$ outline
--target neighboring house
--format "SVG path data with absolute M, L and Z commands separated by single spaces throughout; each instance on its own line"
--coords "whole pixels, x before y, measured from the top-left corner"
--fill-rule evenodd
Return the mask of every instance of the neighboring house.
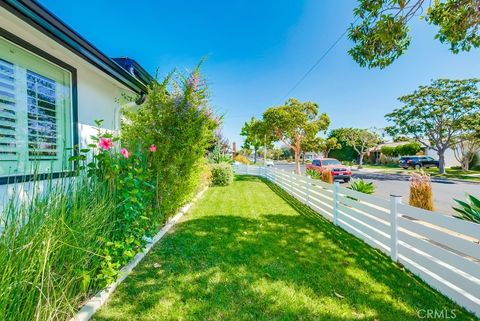
M 391 147 L 395 147 L 401 145 L 406 144 L 406 142 L 389 142 L 380 144 L 373 148 L 369 149 L 369 158 L 375 162 L 378 162 L 382 154 L 380 149 L 385 146 Z M 446 167 L 461 166 L 460 162 L 456 159 L 452 148 L 448 148 L 445 153 L 445 163 Z M 436 151 L 428 148 L 423 148 L 422 154 L 433 157 L 434 159 L 438 160 L 438 155 Z
M 304 152 L 303 155 L 303 161 L 311 161 L 315 159 L 321 158 L 322 157 L 318 154 L 314 152 Z
M 41 174 L 47 173 L 58 176 L 73 169 L 68 159 L 72 152 L 67 149 L 76 145 L 85 146 L 90 142 L 90 135 L 97 133 L 94 120 L 103 120 L 104 129 L 114 131 L 119 129 L 121 108 L 126 105 L 142 104 L 149 84 L 153 78 L 133 60 L 126 58 L 111 59 L 35 1 L 25 1 L 1 0 L 0 5 L 0 194 L 5 198 L 5 184 L 20 180 L 29 180 L 34 171 Z M 125 95 L 138 98 L 134 104 L 121 99 Z

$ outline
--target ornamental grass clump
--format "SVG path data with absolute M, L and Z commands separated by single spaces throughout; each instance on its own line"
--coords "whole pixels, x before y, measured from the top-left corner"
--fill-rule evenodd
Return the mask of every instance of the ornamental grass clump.
M 375 187 L 373 183 L 374 182 L 367 182 L 362 179 L 358 179 L 358 180 L 353 181 L 353 183 L 349 186 L 347 188 L 352 190 L 360 192 L 366 194 L 373 194 L 375 191 Z
M 313 179 L 321 179 L 321 173 L 319 171 L 312 169 L 307 169 L 306 171 L 306 175 Z
M 321 180 L 324 182 L 331 184 L 333 184 L 334 180 L 331 171 L 327 170 L 323 170 L 321 173 Z
M 101 248 L 106 247 L 106 238 L 114 233 L 116 217 L 115 205 L 111 200 L 108 189 L 96 183 L 80 178 L 67 184 L 48 187 L 48 193 L 40 193 L 29 195 L 29 203 L 23 203 L 14 198 L 4 209 L 1 225 L 5 225 L 0 238 L 0 309 L 1 321 L 66 320 L 72 315 L 77 305 L 99 288 L 99 282 L 96 278 L 99 272 L 102 260 Z
M 475 197 L 470 194 L 466 194 L 466 201 L 462 201 L 457 199 L 453 199 L 459 206 L 453 208 L 458 214 L 453 216 L 461 219 L 466 220 L 480 224 L 480 199 Z
M 430 176 L 423 172 L 416 172 L 411 174 L 410 181 L 410 188 L 409 205 L 427 210 L 433 211 L 434 209 L 432 189 Z

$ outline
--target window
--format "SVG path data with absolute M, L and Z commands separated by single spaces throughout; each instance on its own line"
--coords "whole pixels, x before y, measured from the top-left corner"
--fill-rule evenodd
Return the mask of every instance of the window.
M 72 98 L 72 76 L 71 72 L 62 68 L 57 65 L 30 52 L 5 39 L 0 37 L 0 177 L 21 176 L 37 173 L 56 173 L 65 171 L 70 169 L 69 158 L 73 144 Z
M 341 165 L 341 164 L 338 160 L 332 159 L 326 159 L 328 160 L 323 160 L 322 163 L 323 166 L 336 165 Z

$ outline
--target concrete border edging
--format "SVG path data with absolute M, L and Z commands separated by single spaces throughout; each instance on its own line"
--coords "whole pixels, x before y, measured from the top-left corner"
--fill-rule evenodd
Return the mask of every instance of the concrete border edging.
M 202 190 L 193 198 L 191 202 L 185 205 L 179 210 L 177 214 L 170 219 L 144 248 L 141 252 L 137 253 L 135 257 L 125 266 L 119 271 L 119 276 L 115 282 L 98 292 L 85 303 L 77 313 L 77 314 L 70 319 L 70 321 L 86 321 L 90 320 L 97 310 L 104 305 L 110 296 L 115 290 L 119 284 L 123 282 L 126 278 L 138 264 L 148 253 L 152 248 L 179 220 L 185 213 L 187 213 L 192 206 L 198 199 L 202 197 L 204 193 L 208 188 L 208 186 Z

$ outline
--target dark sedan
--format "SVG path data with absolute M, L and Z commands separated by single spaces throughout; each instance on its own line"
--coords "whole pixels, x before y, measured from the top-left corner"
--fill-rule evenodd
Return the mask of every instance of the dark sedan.
M 439 165 L 439 161 L 432 158 L 433 157 L 427 156 L 405 156 L 401 157 L 399 162 L 399 166 L 405 169 L 407 169 L 410 167 L 417 169 L 424 168 L 437 167 L 438 169 Z

